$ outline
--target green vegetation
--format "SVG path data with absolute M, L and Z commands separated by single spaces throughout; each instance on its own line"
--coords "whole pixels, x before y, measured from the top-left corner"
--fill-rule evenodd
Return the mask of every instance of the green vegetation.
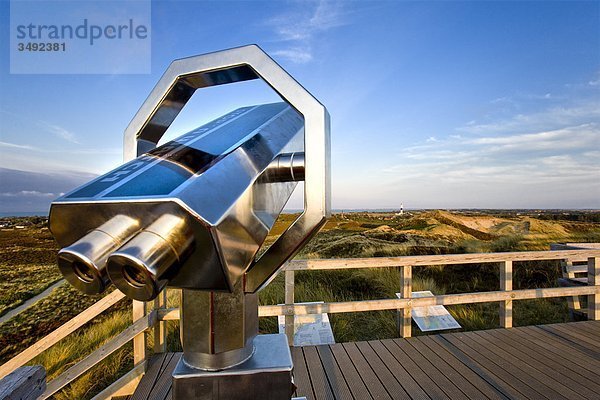
M 393 256 L 433 254 L 547 250 L 552 242 L 600 241 L 599 213 L 585 212 L 581 219 L 573 211 L 566 214 L 553 212 L 552 217 L 542 218 L 538 212 L 472 212 L 423 211 L 397 216 L 390 213 L 367 213 L 337 214 L 329 220 L 323 230 L 299 253 L 298 258 L 336 258 Z M 19 219 L 22 229 L 11 226 L 0 231 L 0 315 L 40 292 L 61 277 L 54 263 L 57 248 L 42 219 L 31 220 Z M 399 290 L 400 277 L 397 268 L 297 272 L 295 280 L 295 296 L 297 302 L 320 301 L 340 301 L 393 298 Z M 76 315 L 99 299 L 81 294 L 67 284 L 53 291 L 51 295 L 4 324 L 0 325 L 0 363 L 7 360 Z M 46 366 L 50 380 L 57 376 L 122 330 L 131 323 L 130 303 L 123 301 L 32 361 Z M 413 290 L 430 290 L 436 294 L 498 290 L 498 267 L 489 264 L 413 267 Z M 334 334 L 337 342 L 396 337 L 395 311 L 330 314 Z M 89 399 L 132 367 L 132 350 L 129 344 L 118 351 L 56 395 L 57 399 Z M 521 325 L 568 321 L 567 302 L 561 298 L 514 302 L 514 324 Z M 514 265 L 514 285 L 516 289 L 555 286 L 559 271 L 558 262 L 527 262 Z M 447 307 L 466 331 L 498 327 L 498 303 Z M 284 302 L 283 275 L 276 278 L 259 296 L 261 304 L 275 304 Z M 171 351 L 180 350 L 178 322 L 169 322 L 168 346 Z M 267 246 L 293 221 L 295 215 L 283 215 L 272 230 Z M 260 332 L 277 332 L 276 318 L 261 318 Z M 178 290 L 169 290 L 169 306 L 178 306 Z M 415 327 L 414 334 L 421 334 Z
M 0 242 L 2 246 L 0 266 L 0 316 L 20 305 L 28 299 L 37 295 L 62 277 L 55 265 L 56 249 L 52 238 L 45 227 L 34 226 L 27 229 L 0 229 Z

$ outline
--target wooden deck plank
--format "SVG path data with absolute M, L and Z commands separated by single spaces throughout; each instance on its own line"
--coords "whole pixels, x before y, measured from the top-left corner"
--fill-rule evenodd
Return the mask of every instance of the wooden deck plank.
M 600 343 L 600 330 L 593 329 L 594 325 L 578 324 L 572 324 L 577 326 L 572 327 L 562 326 L 557 326 L 557 328 L 564 329 L 569 332 L 574 332 L 587 337 L 596 343 Z
M 553 334 L 558 337 L 566 341 L 566 343 L 573 347 L 580 349 L 586 354 L 588 354 L 595 359 L 600 360 L 600 346 L 590 343 L 586 340 L 587 338 L 581 336 L 576 333 L 566 332 L 555 328 L 557 327 L 547 326 L 542 325 L 538 327 L 543 330 Z
M 600 324 L 594 323 L 597 321 L 584 321 L 577 323 L 577 328 L 582 331 L 586 331 L 595 335 L 600 335 Z
M 410 399 L 410 397 L 384 363 L 373 349 L 368 342 L 357 342 L 355 345 L 366 360 L 381 382 L 387 391 L 393 399 Z
M 489 333 L 483 331 L 481 332 L 470 332 L 466 334 L 475 341 L 489 349 L 492 352 L 518 368 L 545 385 L 566 398 L 576 400 L 583 400 L 587 398 L 562 383 L 564 377 L 557 373 L 552 369 L 530 356 L 524 355 L 524 352 L 512 346 L 506 346 L 506 342 L 493 336 Z M 552 396 L 554 393 L 548 393 Z
M 316 347 L 312 346 L 302 347 L 306 363 L 314 393 L 315 399 L 320 400 L 322 399 L 327 400 L 334 400 L 335 398 L 332 391 L 318 353 Z
M 566 397 L 547 385 L 550 382 L 545 382 L 545 377 L 536 370 L 520 362 L 512 357 L 493 343 L 487 344 L 481 344 L 477 337 L 473 337 L 474 331 L 453 335 L 459 337 L 462 345 L 468 346 L 487 359 L 492 363 L 496 365 L 497 370 L 501 370 L 512 376 L 510 384 L 523 393 L 526 391 L 529 397 L 538 398 L 545 397 L 552 400 Z M 449 335 L 442 335 L 446 338 Z
M 518 328 L 423 336 L 405 339 L 391 339 L 298 348 L 291 348 L 294 365 L 294 376 L 298 396 L 305 396 L 310 400 L 322 399 L 327 400 L 400 399 L 415 400 L 444 399 L 491 399 L 495 400 L 518 399 L 556 399 L 591 400 L 600 399 L 600 335 L 600 321 L 583 322 Z M 155 356 L 132 398 L 136 400 L 172 400 L 172 372 L 182 353 Z
M 335 398 L 341 400 L 354 400 L 346 381 L 328 345 L 322 345 L 316 347 L 332 391 Z
M 447 339 L 440 336 L 431 337 L 432 339 L 456 354 L 461 351 L 464 356 L 461 360 L 470 368 L 484 376 L 487 381 L 492 384 L 499 390 L 510 398 L 515 398 L 526 399 L 534 397 L 541 397 L 538 393 L 532 390 L 526 385 L 522 385 L 518 380 L 515 384 L 515 378 L 499 367 L 498 366 L 469 347 L 460 342 L 457 338 L 451 337 Z
M 329 346 L 336 360 L 353 396 L 356 400 L 369 399 L 373 399 L 362 379 L 351 360 L 346 351 L 341 344 L 333 344 Z
M 572 346 L 571 342 L 567 341 L 537 327 L 523 327 L 515 334 L 522 337 L 525 340 L 532 341 L 536 344 L 550 351 L 555 353 L 557 357 L 564 358 L 570 362 L 592 370 L 596 369 L 600 369 L 600 360 L 596 360 L 585 353 L 585 349 Z M 600 370 L 596 371 L 600 374 Z
M 344 343 L 343 346 L 359 373 L 369 392 L 374 399 L 390 399 L 392 398 L 384 387 L 376 374 L 362 354 L 358 349 L 355 343 Z
M 595 346 L 600 346 L 600 338 L 596 335 L 590 332 L 586 329 L 582 329 L 585 325 L 578 322 L 567 324 L 554 324 L 542 325 L 544 326 L 556 329 L 562 332 L 573 334 L 580 336 L 584 336 L 592 341 Z M 588 329 L 590 326 L 595 326 L 593 325 L 588 325 Z
M 422 387 L 416 381 L 416 377 L 412 376 L 406 369 L 412 369 L 408 366 L 402 365 L 386 347 L 379 341 L 370 341 L 368 344 L 398 382 L 405 392 L 414 400 L 429 400 L 430 398 Z
M 439 375 L 444 377 L 455 385 L 468 399 L 477 400 L 490 397 L 486 396 L 465 377 L 458 372 L 456 368 L 452 367 L 451 363 L 439 356 L 419 340 L 415 338 L 411 340 L 407 340 L 407 343 L 426 360 L 439 371 Z M 395 343 L 402 341 L 400 340 L 394 340 Z M 493 399 L 499 399 L 502 397 L 498 396 Z M 415 358 L 412 359 L 416 362 Z
M 437 355 L 449 365 L 466 380 L 482 392 L 485 397 L 495 400 L 505 399 L 508 397 L 503 394 L 502 387 L 496 383 L 496 378 L 486 374 L 485 369 L 470 368 L 468 360 L 464 354 L 456 349 L 449 351 L 447 347 L 442 346 L 430 336 L 422 336 L 414 339 L 422 344 Z
M 295 385 L 297 386 L 296 395 L 297 397 L 305 396 L 309 400 L 314 400 L 314 395 L 307 368 L 302 349 L 299 347 L 292 347 L 291 350 L 293 361 L 294 366 L 293 373 Z
M 157 380 L 155 385 L 149 398 L 149 400 L 165 400 L 172 386 L 172 374 L 183 353 L 174 353 L 173 357 L 164 365 L 160 375 Z
M 572 389 L 589 399 L 596 399 L 600 391 L 600 384 L 594 381 L 598 376 L 590 373 L 588 376 L 588 371 L 582 368 L 575 370 L 569 368 L 568 363 L 562 363 L 558 362 L 553 353 L 549 353 L 545 349 L 526 345 L 515 339 L 515 335 L 508 334 L 499 329 L 498 330 L 486 331 L 494 340 L 498 340 L 506 344 L 506 348 L 511 348 L 516 349 L 515 356 L 529 359 L 538 364 L 543 372 L 559 382 L 563 382 L 565 377 L 573 382 Z
M 449 399 L 468 399 L 468 397 L 449 379 L 437 369 L 430 361 L 414 348 L 411 344 L 414 340 L 394 341 L 390 340 L 381 342 L 387 347 L 388 343 L 396 347 L 399 347 L 411 360 L 417 368 L 420 368 L 426 378 L 432 381 L 432 383 L 444 393 Z M 426 391 L 430 396 L 436 393 L 435 388 L 431 392 L 427 390 Z M 443 396 L 438 397 L 443 399 Z M 421 384 L 420 380 L 417 381 Z
M 150 394 L 161 371 L 164 363 L 168 363 L 173 356 L 173 353 L 161 353 L 153 356 L 150 362 L 150 365 L 142 380 L 140 382 L 130 400 L 146 400 Z
M 429 376 L 423 372 L 415 362 L 406 355 L 404 351 L 397 346 L 391 339 L 386 340 L 369 342 L 378 355 L 379 355 L 412 399 L 422 398 L 450 399 L 436 384 Z

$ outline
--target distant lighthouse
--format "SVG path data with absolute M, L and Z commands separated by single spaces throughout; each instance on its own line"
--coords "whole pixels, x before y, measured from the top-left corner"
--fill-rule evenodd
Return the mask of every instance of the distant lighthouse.
M 397 216 L 402 216 L 403 214 L 403 203 L 401 203 L 400 212 L 395 215 Z

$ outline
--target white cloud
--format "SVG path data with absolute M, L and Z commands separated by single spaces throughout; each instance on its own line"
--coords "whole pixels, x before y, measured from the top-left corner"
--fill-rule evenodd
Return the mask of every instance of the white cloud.
M 590 80 L 588 83 L 591 86 L 600 86 L 600 71 L 598 71 L 596 75 L 597 75 L 595 79 Z
M 4 147 L 16 149 L 31 150 L 38 150 L 38 149 L 32 146 L 28 145 L 23 145 L 5 142 L 0 142 L 0 147 Z
M 39 123 L 56 136 L 67 141 L 72 143 L 79 144 L 78 140 L 76 138 L 75 134 L 60 126 L 48 123 L 49 122 L 41 121 Z
M 457 129 L 458 131 L 481 135 L 485 135 L 497 133 L 506 134 L 519 132 L 544 130 L 549 128 L 554 129 L 562 127 L 579 125 L 588 123 L 591 121 L 600 121 L 600 101 L 597 100 L 571 106 L 560 106 L 552 107 L 538 112 L 527 114 L 518 114 L 506 119 L 477 124 L 472 121 Z
M 486 145 L 491 147 L 487 148 L 491 151 L 507 150 L 531 152 L 533 151 L 550 150 L 563 151 L 569 149 L 588 149 L 599 145 L 600 135 L 600 128 L 595 122 L 586 124 L 548 131 L 511 135 L 469 139 L 464 144 Z
M 284 58 L 295 63 L 305 63 L 310 62 L 313 58 L 313 43 L 315 36 L 331 29 L 345 25 L 347 22 L 345 18 L 341 1 L 320 0 L 316 2 L 300 2 L 298 6 L 294 11 L 279 15 L 267 21 L 267 25 L 273 27 L 278 41 L 283 43 L 286 47 L 272 52 L 273 56 Z
M 46 197 L 53 198 L 58 197 L 58 195 L 54 193 L 45 193 L 33 190 L 21 190 L 23 191 L 15 192 L 0 192 L 0 197 L 19 197 L 23 196 L 36 197 Z
M 493 121 L 484 126 L 471 123 L 460 128 L 461 134 L 435 135 L 436 141 L 425 138 L 420 142 L 404 149 L 394 158 L 394 163 L 379 171 L 379 187 L 370 188 L 370 196 L 403 200 L 406 205 L 417 207 L 564 208 L 600 208 L 600 112 L 594 102 L 570 107 L 553 107 L 534 113 L 517 115 L 503 120 Z M 366 171 L 372 175 L 376 171 Z
M 280 57 L 285 58 L 295 63 L 299 64 L 303 64 L 311 61 L 313 57 L 310 50 L 299 48 L 289 48 L 291 49 L 279 50 L 271 53 L 276 57 Z

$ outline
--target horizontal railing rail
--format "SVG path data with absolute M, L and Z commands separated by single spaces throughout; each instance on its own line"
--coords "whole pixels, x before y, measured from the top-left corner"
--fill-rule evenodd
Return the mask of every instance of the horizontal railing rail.
M 336 259 L 292 260 L 281 269 L 285 275 L 285 304 L 259 306 L 259 317 L 285 316 L 285 329 L 289 343 L 293 343 L 294 318 L 298 315 L 393 310 L 399 310 L 399 336 L 411 337 L 411 308 L 435 305 L 449 305 L 500 302 L 500 325 L 507 328 L 512 327 L 512 302 L 518 300 L 574 296 L 588 296 L 588 319 L 600 319 L 600 249 L 580 250 L 538 251 L 495 253 L 462 254 Z M 49 397 L 89 370 L 129 341 L 134 341 L 134 368 L 124 376 L 95 397 L 94 400 L 107 399 L 114 395 L 131 394 L 146 368 L 147 360 L 145 333 L 153 331 L 156 338 L 154 351 L 165 351 L 166 321 L 180 319 L 179 308 L 166 308 L 166 295 L 164 291 L 153 304 L 134 302 L 134 323 L 116 336 L 53 380 L 49 382 L 43 398 Z M 400 269 L 399 292 L 402 298 L 304 304 L 294 303 L 294 278 L 297 271 L 353 269 L 359 268 L 396 268 Z M 439 295 L 431 297 L 412 298 L 412 267 L 427 266 L 441 266 L 484 263 L 500 264 L 499 282 L 501 290 L 495 291 Z M 513 262 L 544 261 L 551 260 L 588 261 L 588 286 L 512 290 Z M 96 317 L 125 297 L 121 292 L 114 291 L 75 317 L 10 360 L 0 367 L 0 378 L 26 363 Z
M 574 261 L 585 261 L 591 257 L 600 257 L 600 250 L 590 250 L 533 251 L 517 252 L 483 253 L 408 256 L 386 257 L 323 259 L 291 260 L 281 269 L 285 271 L 295 271 L 312 270 L 382 268 L 408 266 L 456 265 L 461 264 L 498 263 L 509 261 L 517 262 L 528 261 L 560 260 L 567 259 Z

